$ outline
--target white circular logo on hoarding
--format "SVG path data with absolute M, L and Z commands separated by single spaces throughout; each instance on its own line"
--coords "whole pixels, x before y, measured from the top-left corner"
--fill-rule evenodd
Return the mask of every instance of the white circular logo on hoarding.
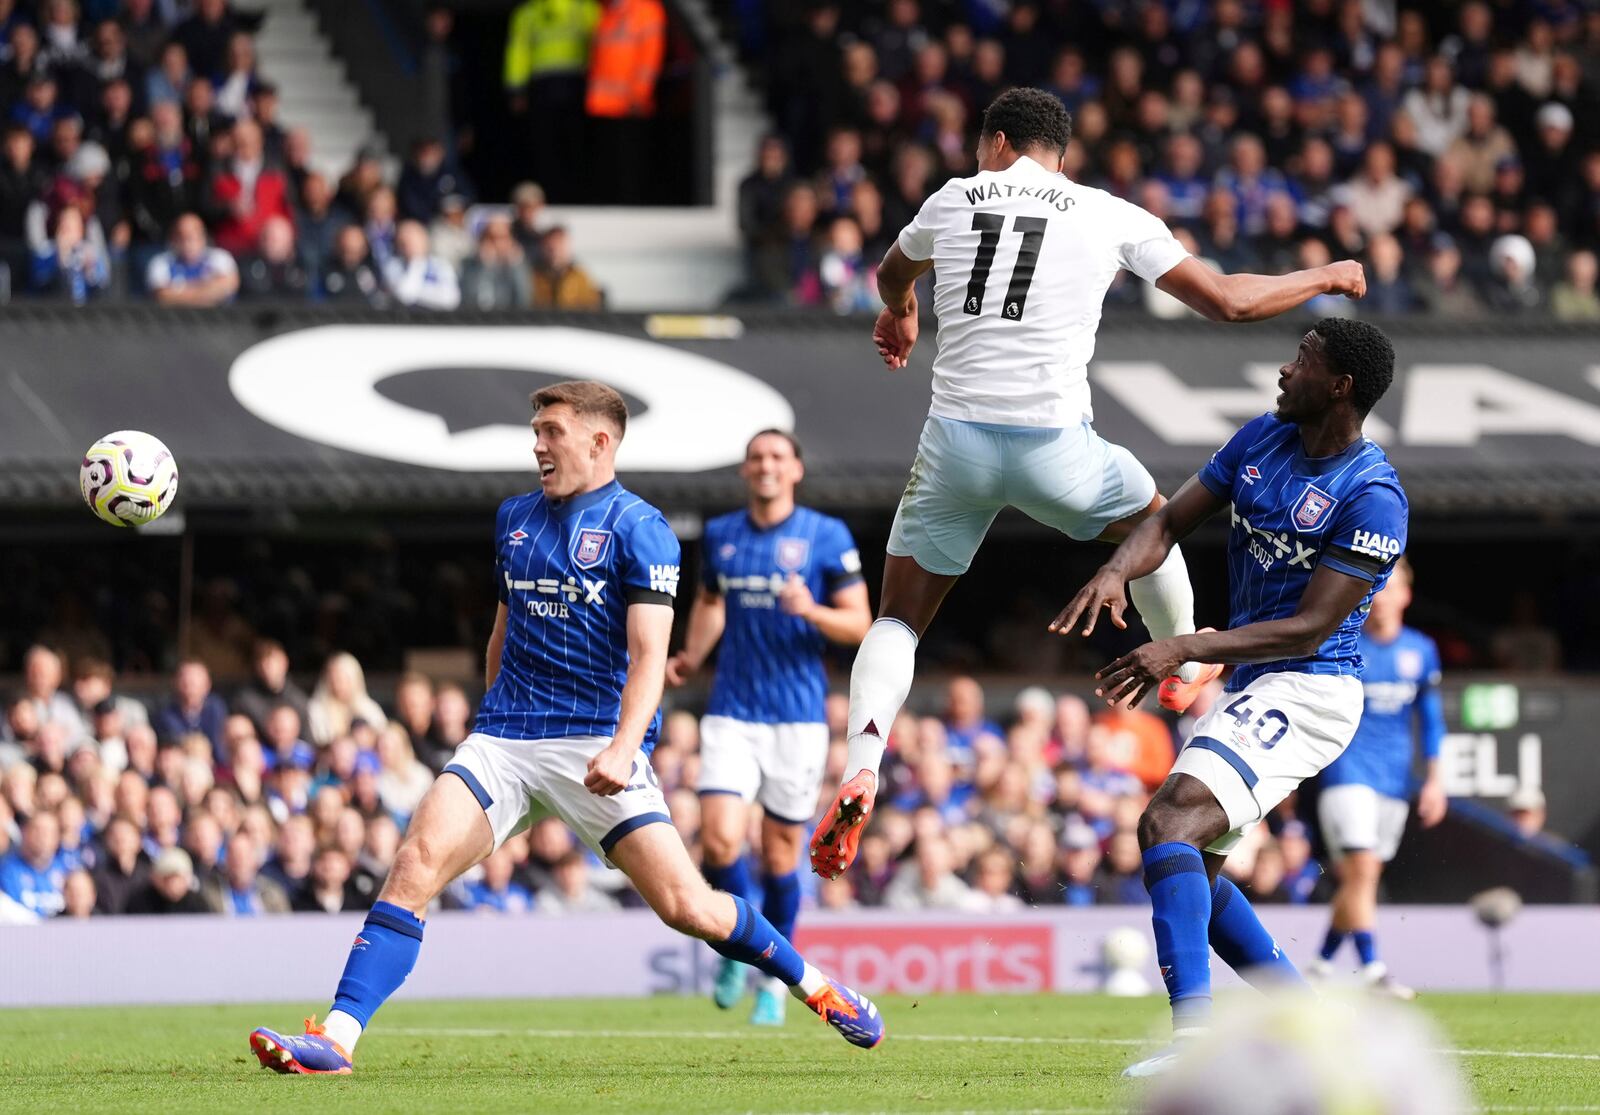
M 380 458 L 452 471 L 527 471 L 533 467 L 533 437 L 526 414 L 507 415 L 505 422 L 454 431 L 444 416 L 398 403 L 377 390 L 382 380 L 428 369 L 447 376 L 451 369 L 494 368 L 601 381 L 647 404 L 645 414 L 632 418 L 618 454 L 619 469 L 665 472 L 698 471 L 741 462 L 748 437 L 762 428 L 793 428 L 794 412 L 781 393 L 742 370 L 702 356 L 632 337 L 568 327 L 504 326 L 487 327 L 334 325 L 310 328 L 268 339 L 238 355 L 229 372 L 229 388 L 246 410 L 280 429 L 325 445 Z

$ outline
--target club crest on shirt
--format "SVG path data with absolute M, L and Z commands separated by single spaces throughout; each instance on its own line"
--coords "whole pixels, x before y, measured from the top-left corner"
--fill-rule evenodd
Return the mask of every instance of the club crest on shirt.
M 1307 486 L 1295 508 L 1293 516 L 1295 525 L 1302 530 L 1310 530 L 1318 527 L 1338 501 L 1314 485 Z
M 809 543 L 805 538 L 780 538 L 777 543 L 775 556 L 778 567 L 785 572 L 798 572 L 806 563 L 809 553 Z
M 734 543 L 728 542 L 719 547 L 718 555 L 721 560 L 727 560 L 732 558 L 737 552 L 737 547 Z
M 597 529 L 581 529 L 578 534 L 573 547 L 572 556 L 574 563 L 581 568 L 588 569 L 599 565 L 607 555 L 612 535 L 612 531 Z
M 1415 649 L 1406 648 L 1398 651 L 1396 655 L 1396 666 L 1397 672 L 1403 679 L 1412 680 L 1420 678 L 1423 673 L 1423 659 L 1421 653 Z

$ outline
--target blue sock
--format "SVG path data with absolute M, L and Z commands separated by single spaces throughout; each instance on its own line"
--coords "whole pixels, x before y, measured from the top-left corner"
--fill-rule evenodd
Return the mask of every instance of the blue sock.
M 742 854 L 731 864 L 719 867 L 708 864 L 703 865 L 702 873 L 713 888 L 743 899 L 748 899 L 752 887 L 751 878 L 746 858 Z
M 1152 902 L 1152 917 L 1159 964 L 1169 993 L 1175 1028 L 1205 1023 L 1209 1019 L 1211 1004 L 1208 933 L 1211 916 L 1211 890 L 1200 851 L 1191 845 L 1167 841 L 1143 852 L 1144 877 Z
M 1321 960 L 1331 961 L 1338 951 L 1348 934 L 1330 927 L 1325 937 L 1320 953 Z
M 1270 987 L 1303 986 L 1305 982 L 1296 968 L 1263 925 L 1248 901 L 1231 880 L 1219 875 L 1212 890 L 1209 934 L 1210 944 L 1219 957 L 1253 986 L 1263 989 Z
M 1352 934 L 1362 965 L 1372 964 L 1378 960 L 1378 953 L 1373 932 L 1369 930 L 1356 930 Z
M 801 899 L 801 883 L 798 872 L 789 872 L 781 875 L 767 874 L 763 876 L 763 894 L 762 913 L 777 932 L 787 939 L 793 939 L 798 911 Z
M 804 961 L 788 940 L 777 931 L 761 912 L 739 895 L 732 895 L 737 914 L 736 926 L 726 940 L 708 942 L 715 951 L 728 958 L 751 966 L 792 986 L 800 984 L 805 968 Z
M 336 992 L 333 1008 L 352 1016 L 365 1028 L 373 1014 L 401 985 L 410 973 L 418 956 L 423 936 L 423 922 L 408 911 L 390 903 L 379 901 L 374 904 L 353 945 Z

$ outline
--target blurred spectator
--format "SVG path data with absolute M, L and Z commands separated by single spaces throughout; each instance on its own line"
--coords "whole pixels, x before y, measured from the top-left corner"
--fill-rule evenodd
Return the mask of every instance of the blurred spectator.
M 1391 315 L 1405 314 L 1417 308 L 1419 301 L 1403 271 L 1403 253 L 1399 243 L 1393 235 L 1384 234 L 1373 237 L 1368 243 L 1367 274 L 1367 293 L 1362 305 L 1362 312 Z
M 1450 238 L 1441 234 L 1427 260 L 1428 272 L 1419 291 L 1423 304 L 1434 314 L 1451 317 L 1469 317 L 1482 310 L 1482 305 L 1463 273 L 1463 260 L 1459 250 Z
M 140 244 L 157 245 L 165 241 L 170 228 L 181 215 L 199 207 L 201 191 L 201 160 L 193 150 L 183 127 L 181 111 L 175 101 L 154 103 L 150 112 L 150 128 L 138 139 L 131 140 L 128 205 L 135 240 Z
M 363 722 L 376 729 L 388 721 L 380 706 L 368 695 L 363 668 L 352 654 L 341 652 L 330 656 L 308 704 L 308 723 L 311 741 L 319 748 L 325 748 L 336 738 L 348 734 L 355 723 Z
M 1096 904 L 1099 897 L 1096 874 L 1102 858 L 1099 839 L 1094 830 L 1082 821 L 1070 820 L 1061 837 L 1061 863 L 1064 882 L 1059 901 L 1069 906 L 1087 906 Z
M 582 126 L 591 46 L 600 17 L 599 0 L 523 0 L 510 15 L 502 80 L 521 143 L 528 144 L 533 170 L 561 202 L 575 200 L 579 182 L 573 154 L 583 150 Z
M 525 309 L 531 304 L 532 286 L 523 253 L 513 236 L 510 219 L 503 215 L 486 219 L 480 233 L 476 252 L 462 264 L 460 282 L 463 304 L 470 308 L 487 311 Z
M 127 913 L 151 915 L 209 913 L 209 908 L 197 890 L 192 862 L 188 854 L 179 847 L 167 847 L 156 856 L 152 865 L 150 881 L 129 901 Z
M 276 883 L 284 892 L 292 897 L 303 889 L 310 877 L 316 848 L 314 831 L 310 818 L 301 813 L 286 818 L 279 824 L 274 849 L 261 869 L 262 876 Z
M 145 99 L 153 107 L 165 103 L 176 107 L 183 102 L 189 84 L 193 78 L 187 52 L 181 43 L 171 40 L 161 49 L 158 64 L 147 73 L 145 85 Z
M 881 307 L 876 292 L 876 266 L 863 254 L 863 239 L 860 227 L 852 217 L 839 216 L 829 223 L 825 246 L 818 261 L 816 270 L 804 276 L 795 300 L 801 304 L 825 304 L 839 314 L 865 313 Z
M 1021 900 L 1013 893 L 1014 881 L 1014 866 L 1012 853 L 997 845 L 978 855 L 970 908 L 993 913 L 1011 913 L 1023 908 Z
M 537 908 L 540 913 L 552 915 L 605 912 L 619 908 L 617 900 L 593 884 L 588 859 L 584 851 L 574 848 L 557 860 L 551 872 L 551 885 L 537 895 Z
M 569 310 L 600 310 L 604 304 L 603 291 L 583 268 L 574 262 L 568 231 L 563 226 L 554 226 L 544 235 L 542 246 L 543 258 L 533 271 L 533 305 L 537 308 Z
M 443 200 L 451 195 L 470 200 L 473 194 L 472 185 L 447 156 L 447 150 L 443 142 L 434 135 L 415 140 L 410 155 L 401 172 L 396 191 L 400 216 L 427 225 L 438 216 Z
M 60 656 L 46 646 L 33 646 L 24 657 L 24 697 L 31 707 L 36 726 L 58 724 L 69 739 L 76 740 L 87 734 L 87 728 L 71 696 L 62 689 L 63 667 Z
M 1496 239 L 1490 249 L 1491 280 L 1488 285 L 1488 300 L 1490 307 L 1505 314 L 1518 314 L 1538 309 L 1541 303 L 1541 294 L 1535 282 L 1535 252 L 1528 240 L 1521 235 L 1511 234 Z
M 229 43 L 239 27 L 238 21 L 228 10 L 226 0 L 195 0 L 191 17 L 179 24 L 174 31 L 174 41 L 182 45 L 194 70 L 208 79 L 216 79 L 222 76 Z
M 129 55 L 139 66 L 147 68 L 154 65 L 169 37 L 169 29 L 156 0 L 121 0 L 119 22 L 125 36 Z
M 1467 128 L 1471 94 L 1457 82 L 1450 63 L 1446 58 L 1436 56 L 1427 63 L 1423 85 L 1411 91 L 1403 102 L 1404 110 L 1416 126 L 1418 146 L 1429 154 L 1436 157 L 1443 155 L 1449 147 Z
M 980 748 L 1003 746 L 1003 735 L 999 725 L 985 715 L 983 690 L 976 680 L 970 677 L 961 676 L 952 679 L 946 684 L 943 722 L 947 735 L 947 744 L 951 759 L 959 770 L 971 772 Z
M 918 838 L 914 863 L 896 873 L 884 894 L 884 905 L 895 910 L 947 910 L 970 909 L 977 905 L 969 887 L 953 872 L 949 843 L 942 834 L 930 833 Z
M 229 37 L 224 56 L 222 72 L 214 81 L 216 89 L 215 102 L 217 111 L 237 121 L 248 114 L 251 97 L 258 87 L 255 69 L 255 54 L 253 41 L 248 34 L 236 33 Z
M 774 134 L 763 137 L 758 149 L 756 169 L 740 182 L 738 198 L 738 216 L 739 230 L 746 249 L 747 269 L 754 271 L 754 254 L 780 232 L 785 194 L 793 182 L 789 167 L 788 148 L 783 138 Z
M 261 857 L 254 839 L 241 831 L 228 839 L 225 866 L 202 885 L 202 893 L 211 912 L 233 916 L 253 916 L 290 912 L 289 900 L 283 889 L 275 881 L 260 874 Z
M 1283 861 L 1284 877 L 1283 890 L 1286 900 L 1292 904 L 1304 904 L 1312 901 L 1323 878 L 1322 870 L 1312 857 L 1312 847 L 1305 825 L 1296 819 L 1285 823 L 1277 838 L 1277 845 Z
M 236 263 L 228 251 L 208 246 L 204 225 L 197 215 L 185 214 L 175 219 L 169 249 L 151 259 L 145 283 L 157 301 L 164 305 L 191 306 L 215 306 L 231 300 L 240 285 Z
M 291 899 L 292 910 L 303 912 L 338 913 L 363 909 L 362 897 L 352 882 L 352 860 L 345 850 L 330 843 L 319 849 L 312 864 L 311 873 L 304 885 Z
M 460 273 L 465 262 L 472 254 L 476 245 L 469 223 L 466 199 L 459 195 L 452 194 L 440 199 L 438 215 L 428 227 L 435 254 L 446 261 Z
M 206 205 L 212 219 L 217 246 L 237 257 L 256 248 L 265 224 L 273 218 L 282 218 L 292 237 L 293 225 L 289 183 L 282 172 L 266 162 L 261 129 L 252 119 L 240 119 L 232 128 L 233 153 L 228 162 L 215 170 L 208 186 Z
M 451 265 L 431 253 L 427 229 L 416 220 L 405 220 L 398 225 L 394 254 L 385 265 L 385 277 L 389 290 L 400 305 L 435 310 L 453 310 L 460 304 L 461 294 L 456 273 Z
M 1495 169 L 1503 159 L 1516 157 L 1517 148 L 1509 133 L 1495 121 L 1495 107 L 1493 98 L 1481 93 L 1472 96 L 1469 102 L 1465 129 L 1445 150 L 1442 157 L 1453 162 L 1460 171 L 1466 189 L 1483 193 L 1492 187 Z
M 510 849 L 502 846 L 486 858 L 481 867 L 481 877 L 464 885 L 459 896 L 459 908 L 494 913 L 526 913 L 534 907 L 534 896 L 524 887 L 513 880 L 513 862 Z
M 87 918 L 98 914 L 96 889 L 94 881 L 89 872 L 82 868 L 77 868 L 67 875 L 63 888 L 63 907 L 59 916 L 75 918 Z
M 1517 788 L 1507 799 L 1507 813 L 1518 833 L 1526 840 L 1536 838 L 1544 832 L 1546 821 L 1546 799 L 1542 791 L 1536 787 L 1524 785 Z
M 103 914 L 121 914 L 126 912 L 134 895 L 140 892 L 148 883 L 150 864 L 141 846 L 138 824 L 128 817 L 118 815 L 107 824 L 103 838 L 103 847 L 93 874 L 97 895 L 97 907 Z
M 287 705 L 295 710 L 303 721 L 307 710 L 307 698 L 304 692 L 289 676 L 289 658 L 282 644 L 273 639 L 257 639 L 251 649 L 251 680 L 233 695 L 230 703 L 233 710 L 249 717 L 259 733 L 265 735 L 268 716 L 276 706 Z
M 1552 313 L 1558 320 L 1572 322 L 1587 322 L 1600 321 L 1600 297 L 1597 293 L 1597 264 L 1595 252 L 1586 250 L 1573 252 L 1567 259 L 1564 279 L 1553 288 L 1550 303 Z
M 246 299 L 304 300 L 311 287 L 310 277 L 295 249 L 293 224 L 286 218 L 272 215 L 261 225 L 258 249 L 240 258 L 241 296 Z
M 339 229 L 335 235 L 333 253 L 324 264 L 320 282 L 323 297 L 333 302 L 348 302 L 380 308 L 388 303 L 387 292 L 369 253 L 365 234 L 359 226 L 349 224 Z
M 1390 233 L 1400 224 L 1404 208 L 1412 193 L 1411 186 L 1395 174 L 1394 149 L 1387 143 L 1379 142 L 1370 145 L 1366 150 L 1360 174 L 1351 181 L 1341 201 L 1348 206 L 1356 224 L 1367 237 Z
M 418 56 L 417 79 L 418 131 L 422 134 L 442 137 L 452 148 L 458 140 L 466 147 L 473 139 L 470 126 L 461 116 L 468 103 L 469 93 L 464 84 L 469 71 L 459 51 L 452 42 L 454 27 L 454 12 L 445 3 L 431 3 L 424 14 L 424 41 Z
M 223 729 L 227 714 L 226 704 L 213 692 L 211 675 L 205 664 L 197 659 L 189 658 L 179 663 L 175 673 L 171 699 L 154 715 L 153 724 L 158 737 L 164 742 L 175 743 L 190 733 L 199 733 L 209 739 L 218 762 L 225 761 L 222 747 Z
M 548 230 L 544 218 L 546 199 L 543 188 L 532 182 L 523 182 L 514 188 L 511 195 L 511 202 L 513 210 L 513 235 L 530 264 L 536 265 L 543 259 L 543 238 Z
M 384 808 L 392 815 L 408 819 L 433 782 L 433 772 L 416 758 L 406 729 L 397 722 L 385 726 L 378 736 L 378 756 L 381 766 L 377 786 Z
M 59 821 L 54 813 L 41 809 L 30 815 L 22 828 L 21 840 L 12 851 L 0 859 L 0 891 L 40 918 L 50 917 L 60 912 L 64 904 L 63 887 L 71 865 L 60 855 L 61 835 Z

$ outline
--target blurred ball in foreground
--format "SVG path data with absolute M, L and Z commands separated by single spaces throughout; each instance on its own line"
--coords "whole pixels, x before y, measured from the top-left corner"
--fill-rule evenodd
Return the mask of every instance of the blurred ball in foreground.
M 111 433 L 100 439 L 85 452 L 80 471 L 80 489 L 85 502 L 100 519 L 117 526 L 140 526 L 152 522 L 167 510 L 176 495 L 178 483 L 178 470 L 172 454 L 160 440 L 145 432 L 126 430 Z
M 1155 1083 L 1142 1110 L 1148 1115 L 1435 1115 L 1473 1110 L 1454 1063 L 1440 1049 L 1443 1040 L 1422 1015 L 1398 1003 L 1369 997 L 1293 995 L 1256 998 L 1219 1015 L 1211 1035 L 1194 1042 L 1172 1072 Z

